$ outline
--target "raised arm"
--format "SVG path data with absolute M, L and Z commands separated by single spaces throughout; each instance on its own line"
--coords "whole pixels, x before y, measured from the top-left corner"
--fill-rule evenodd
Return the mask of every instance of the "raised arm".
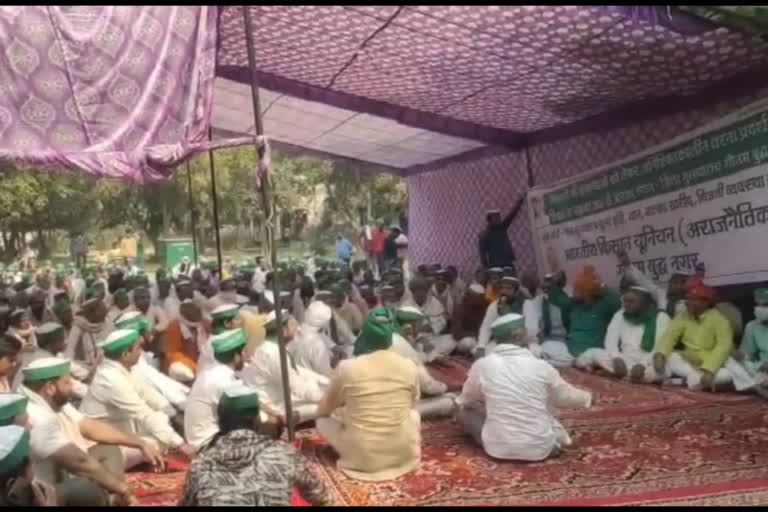
M 509 228 L 509 227 L 514 220 L 517 215 L 522 207 L 525 201 L 526 197 L 524 193 L 517 201 L 511 210 L 507 215 L 502 221 L 502 225 L 505 229 Z

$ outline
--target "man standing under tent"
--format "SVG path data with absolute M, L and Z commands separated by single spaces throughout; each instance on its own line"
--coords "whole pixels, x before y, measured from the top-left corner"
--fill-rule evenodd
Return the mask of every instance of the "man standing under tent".
M 552 413 L 552 407 L 589 408 L 595 401 L 589 392 L 574 387 L 567 383 L 550 364 L 535 357 L 527 348 L 527 334 L 522 315 L 511 313 L 498 318 L 491 327 L 493 337 L 497 344 L 489 354 L 473 364 L 460 396 L 455 401 L 457 422 L 490 457 L 506 460 L 539 461 L 557 454 L 561 448 L 570 446 L 572 442 L 567 431 Z
M 700 282 L 687 290 L 686 310 L 675 317 L 659 343 L 653 358 L 653 363 L 657 372 L 661 373 L 665 371 L 672 376 L 685 378 L 689 389 L 714 390 L 715 386 L 732 382 L 737 391 L 746 390 L 754 386 L 755 382 L 746 369 L 731 357 L 734 346 L 732 327 L 727 318 L 714 307 L 716 291 Z M 675 350 L 679 343 L 683 346 L 681 350 Z
M 516 259 L 507 231 L 523 205 L 526 197 L 522 196 L 517 202 L 507 216 L 502 219 L 500 210 L 494 210 L 487 212 L 486 218 L 487 224 L 486 229 L 479 235 L 479 251 L 481 264 L 486 268 L 511 266 L 514 267 Z

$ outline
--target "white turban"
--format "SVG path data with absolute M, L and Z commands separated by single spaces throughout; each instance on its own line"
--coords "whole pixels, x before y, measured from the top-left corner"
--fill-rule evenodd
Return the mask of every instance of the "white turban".
M 309 306 L 305 312 L 304 319 L 304 323 L 311 327 L 318 329 L 327 327 L 331 320 L 332 316 L 332 309 L 322 301 L 314 300 Z

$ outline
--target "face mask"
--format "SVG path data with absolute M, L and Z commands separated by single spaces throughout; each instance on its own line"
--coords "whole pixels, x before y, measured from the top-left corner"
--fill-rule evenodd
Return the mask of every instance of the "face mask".
M 758 306 L 754 308 L 754 312 L 756 317 L 758 321 L 763 322 L 763 323 L 768 322 L 768 307 L 762 306 Z

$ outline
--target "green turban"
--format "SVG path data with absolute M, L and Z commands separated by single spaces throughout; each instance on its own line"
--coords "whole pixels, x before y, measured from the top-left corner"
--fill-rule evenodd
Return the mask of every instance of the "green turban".
M 386 350 L 391 346 L 393 333 L 399 330 L 395 317 L 391 309 L 382 307 L 374 309 L 368 316 L 355 343 L 354 350 L 355 356 L 371 353 L 380 350 Z

